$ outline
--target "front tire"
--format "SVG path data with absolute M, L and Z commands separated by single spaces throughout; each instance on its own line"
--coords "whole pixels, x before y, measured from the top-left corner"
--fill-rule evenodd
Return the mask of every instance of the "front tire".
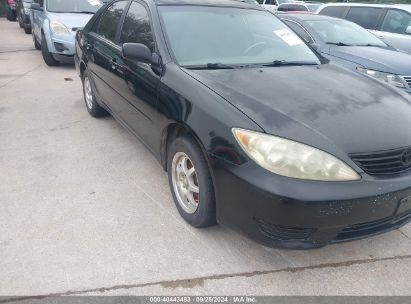
M 200 147 L 192 137 L 186 135 L 177 138 L 171 143 L 168 149 L 168 154 L 167 167 L 169 183 L 176 206 L 181 216 L 191 225 L 197 228 L 209 227 L 216 224 L 216 208 L 214 190 L 212 181 L 206 158 Z
M 97 102 L 93 88 L 93 87 L 88 70 L 86 69 L 84 72 L 82 79 L 83 87 L 83 93 L 86 106 L 88 111 L 91 116 L 96 117 L 100 117 L 105 116 L 108 114 L 106 110 L 101 107 Z
M 57 66 L 59 65 L 59 61 L 58 61 L 53 57 L 52 53 L 50 53 L 48 49 L 47 42 L 44 35 L 42 36 L 41 47 L 42 55 L 45 62 L 48 66 Z

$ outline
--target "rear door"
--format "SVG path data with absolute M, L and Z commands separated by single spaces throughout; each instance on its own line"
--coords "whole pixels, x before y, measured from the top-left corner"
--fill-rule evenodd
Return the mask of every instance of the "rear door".
M 411 26 L 411 14 L 405 11 L 397 9 L 392 8 L 387 10 L 383 18 L 381 23 L 377 29 L 374 33 L 388 44 L 398 49 L 406 52 L 411 53 L 411 34 L 406 32 L 408 27 Z
M 86 36 L 86 46 L 88 61 L 88 68 L 92 75 L 93 82 L 98 96 L 111 110 L 115 115 L 119 116 L 121 111 L 122 97 L 118 95 L 115 88 L 120 86 L 124 72 L 119 65 L 121 58 L 121 47 L 117 44 L 118 39 L 119 29 L 121 22 L 129 2 L 128 0 L 121 0 L 115 2 L 109 6 L 95 22 L 90 33 Z

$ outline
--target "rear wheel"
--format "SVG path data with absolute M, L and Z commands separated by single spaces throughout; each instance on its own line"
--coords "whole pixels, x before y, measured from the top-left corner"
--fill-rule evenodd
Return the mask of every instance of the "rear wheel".
M 37 50 L 41 50 L 41 46 L 38 42 L 36 37 L 35 36 L 34 32 L 32 30 L 32 37 L 34 45 Z
M 199 228 L 211 226 L 216 224 L 215 197 L 211 177 L 205 156 L 201 149 L 194 139 L 187 135 L 176 138 L 171 144 L 168 150 L 168 173 L 169 183 L 177 209 L 182 217 L 190 224 L 195 227 Z
M 59 61 L 58 61 L 53 57 L 52 53 L 50 53 L 48 49 L 47 42 L 44 35 L 42 36 L 41 47 L 42 55 L 45 62 L 48 66 L 55 66 L 59 65 Z
M 9 9 L 7 13 L 7 20 L 12 21 L 16 21 L 16 17 L 15 13 L 11 10 Z
M 83 87 L 83 91 L 85 103 L 88 111 L 91 116 L 96 117 L 100 117 L 105 116 L 108 114 L 106 110 L 101 107 L 97 102 L 93 89 L 93 85 L 92 85 L 89 73 L 88 74 L 87 68 L 84 72 L 82 79 Z
M 31 27 L 25 27 L 24 30 L 26 34 L 31 34 L 32 32 L 32 31 Z

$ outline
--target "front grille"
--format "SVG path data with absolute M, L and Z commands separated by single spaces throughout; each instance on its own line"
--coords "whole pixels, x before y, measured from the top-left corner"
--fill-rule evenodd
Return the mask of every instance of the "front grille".
M 288 227 L 271 224 L 258 219 L 254 219 L 260 231 L 266 236 L 276 241 L 290 241 L 295 240 L 297 241 L 306 240 L 316 229 L 308 228 Z
M 406 147 L 408 148 L 403 148 L 392 150 L 378 152 L 350 154 L 351 159 L 358 165 L 366 172 L 372 175 L 394 174 L 403 172 L 411 168 L 411 161 L 410 157 L 411 153 L 411 147 Z
M 370 222 L 352 225 L 347 227 L 339 233 L 335 240 L 336 242 L 340 241 L 356 239 L 376 234 L 378 234 L 391 229 L 402 226 L 411 220 L 411 210 L 395 217 L 386 218 Z
M 409 88 L 410 87 L 411 89 L 411 76 L 403 76 L 404 79 L 407 83 Z

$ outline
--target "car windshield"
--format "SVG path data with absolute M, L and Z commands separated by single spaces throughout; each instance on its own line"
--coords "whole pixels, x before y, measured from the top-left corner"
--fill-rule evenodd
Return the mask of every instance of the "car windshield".
M 291 2 L 291 0 L 277 0 L 277 1 L 279 5 L 282 4 Z
M 95 13 L 103 4 L 101 0 L 49 0 L 47 3 L 47 9 L 49 12 L 60 13 Z
M 306 22 L 310 27 L 314 29 L 317 34 L 321 37 L 324 42 L 329 44 L 346 45 L 361 45 L 365 46 L 369 45 L 383 47 L 388 46 L 382 41 L 367 30 L 354 23 L 343 20 L 333 19 L 331 20 L 310 20 Z
M 257 64 L 267 64 L 276 62 L 320 64 L 319 59 L 301 39 L 281 21 L 268 12 L 260 10 L 218 7 L 189 6 L 163 6 L 159 8 L 163 23 L 163 27 L 176 60 L 181 66 L 190 66 L 214 64 L 238 65 Z

